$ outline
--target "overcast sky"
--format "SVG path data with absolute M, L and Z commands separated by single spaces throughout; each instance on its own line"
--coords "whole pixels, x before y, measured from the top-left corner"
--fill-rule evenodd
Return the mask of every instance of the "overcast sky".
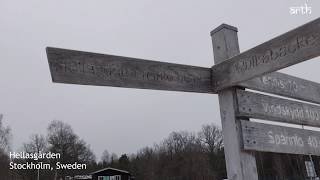
M 76 133 L 88 143 L 99 158 L 104 149 L 118 154 L 127 153 L 133 153 L 143 147 L 160 141 L 173 131 L 187 130 L 192 131 L 198 131 L 203 124 L 214 123 L 220 126 L 220 119 L 217 95 L 134 89 L 58 84 L 52 84 L 45 51 L 45 47 L 49 46 L 132 57 L 176 63 L 208 67 L 213 66 L 213 57 L 210 31 L 224 22 L 237 27 L 241 51 L 246 50 L 274 37 L 314 19 L 320 17 L 320 0 L 309 0 L 308 4 L 312 7 L 312 15 L 289 15 L 289 7 L 303 5 L 305 0 L 267 0 L 263 1 L 251 0 L 232 1 L 204 0 L 199 1 L 191 0 L 53 0 L 0 0 L 0 100 L 0 113 L 4 113 L 4 123 L 12 128 L 13 136 L 12 150 L 20 149 L 22 143 L 28 141 L 30 135 L 34 133 L 41 133 L 45 134 L 48 123 L 53 120 L 61 120 L 71 125 Z M 320 64 L 319 59 L 314 59 L 286 69 L 282 72 L 320 82 L 319 70 Z

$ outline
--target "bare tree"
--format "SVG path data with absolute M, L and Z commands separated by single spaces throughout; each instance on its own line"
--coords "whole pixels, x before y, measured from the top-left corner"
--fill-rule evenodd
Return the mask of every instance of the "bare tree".
M 45 136 L 44 136 L 40 134 L 34 134 L 30 136 L 30 141 L 28 143 L 24 143 L 23 147 L 26 152 L 32 153 L 36 153 L 43 152 L 47 151 L 47 142 Z
M 70 125 L 66 124 L 61 121 L 53 121 L 49 124 L 48 129 L 48 135 L 47 139 L 48 139 L 49 148 L 52 152 L 56 152 L 61 154 L 62 161 L 65 162 L 90 162 L 95 161 L 95 157 L 91 150 L 90 149 L 89 145 L 87 145 L 85 141 L 80 139 L 73 131 Z
M 3 124 L 3 120 L 2 122 L 3 116 L 4 115 L 0 114 L 0 177 L 4 179 L 9 178 L 9 168 L 8 170 L 9 159 L 8 152 L 10 148 L 10 141 L 12 136 L 11 133 L 11 129 L 7 126 L 6 128 Z
M 78 162 L 89 163 L 95 163 L 96 158 L 95 156 L 91 150 L 90 146 L 82 139 L 78 139 L 73 147 L 74 147 L 73 151 L 74 155 L 74 158 L 77 159 Z
M 204 125 L 203 124 L 202 129 L 199 133 L 199 139 L 200 137 L 202 144 L 203 142 L 208 152 L 212 153 L 215 152 L 223 147 L 223 138 L 221 129 L 219 129 L 216 125 L 212 124 L 208 125 Z
M 102 154 L 101 161 L 103 165 L 104 166 L 108 165 L 111 161 L 111 157 L 110 153 L 106 150 L 104 150 Z
M 47 137 L 48 143 L 48 147 L 50 151 L 56 153 L 60 153 L 61 157 L 59 160 L 62 163 L 72 163 L 76 162 L 81 163 L 85 163 L 89 165 L 91 165 L 95 163 L 95 157 L 89 146 L 90 145 L 87 145 L 85 141 L 80 139 L 73 131 L 70 125 L 67 124 L 61 121 L 53 121 L 49 124 L 48 129 L 48 133 Z M 63 171 L 59 171 L 60 177 L 64 177 L 66 172 L 62 170 Z
M 111 163 L 113 163 L 118 162 L 118 155 L 116 153 L 112 153 L 111 156 Z
M 30 138 L 29 142 L 23 144 L 23 148 L 25 152 L 32 153 L 37 153 L 46 152 L 47 150 L 47 144 L 46 139 L 43 135 L 39 134 L 34 134 L 30 136 Z M 39 169 L 37 170 L 34 169 L 34 170 L 25 171 L 25 176 L 29 177 L 31 179 L 36 179 L 45 178 L 45 175 L 49 175 L 47 174 L 49 173 L 42 171 L 41 174 Z M 30 159 L 25 161 L 32 162 L 36 162 L 36 160 Z M 46 159 L 42 159 L 41 161 L 47 161 Z
M 2 121 L 3 117 L 2 113 L 1 115 L 0 113 L 0 151 L 3 153 L 8 152 L 10 148 L 10 141 L 12 136 L 11 135 L 11 131 L 10 127 L 7 126 L 7 127 L 4 126 Z
M 47 135 L 50 150 L 53 152 L 60 153 L 62 157 L 65 157 L 71 154 L 72 148 L 72 144 L 73 146 L 76 142 L 78 138 L 74 133 L 70 125 L 64 123 L 60 121 L 53 121 L 49 124 L 48 129 L 48 137 Z

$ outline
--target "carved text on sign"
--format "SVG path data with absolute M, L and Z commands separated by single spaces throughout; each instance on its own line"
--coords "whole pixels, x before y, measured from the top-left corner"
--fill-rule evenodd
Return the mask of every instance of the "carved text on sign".
M 172 72 L 173 73 L 163 72 L 141 71 L 130 68 L 120 68 L 115 65 L 110 64 L 106 66 L 101 66 L 88 63 L 82 63 L 78 61 L 69 61 L 64 63 L 58 62 L 50 62 L 50 66 L 53 70 L 57 72 L 70 73 L 76 73 L 80 74 L 91 75 L 108 80 L 113 78 L 134 79 L 138 79 L 152 81 L 160 81 L 175 82 L 191 84 L 197 85 L 196 84 L 201 81 L 201 77 L 196 77 L 190 74 L 187 76 Z
M 302 138 L 296 135 L 290 136 L 288 135 L 283 133 L 279 134 L 274 134 L 274 132 L 273 131 L 269 131 L 268 134 L 269 139 L 268 143 L 278 145 L 286 145 L 295 146 L 299 146 L 303 147 L 304 146 L 304 142 Z
M 102 54 L 57 48 L 47 47 L 47 53 L 50 70 L 53 82 L 62 83 L 101 86 L 108 86 L 130 88 L 162 90 L 190 92 L 207 93 L 213 93 L 213 90 L 211 82 L 211 69 L 207 68 L 194 66 L 177 64 L 150 60 L 111 55 L 107 54 Z
M 294 81 L 290 80 L 286 80 L 278 78 L 274 78 L 270 76 L 266 75 L 266 76 L 261 77 L 261 82 L 265 85 L 266 85 L 270 86 L 274 88 L 278 88 L 290 91 L 296 92 L 305 87 L 301 87 Z
M 262 103 L 265 113 L 270 113 L 282 116 L 285 116 L 292 119 L 303 119 L 307 118 L 311 120 L 318 121 L 320 120 L 320 116 L 319 112 L 315 111 L 311 109 L 302 108 L 295 106 L 288 106 L 280 104 L 270 104 L 267 102 L 263 103 Z
M 280 153 L 299 154 L 303 154 L 320 155 L 320 132 L 296 128 L 287 127 L 253 122 L 245 121 L 241 120 L 242 134 L 243 142 L 243 146 L 245 150 L 250 150 L 270 152 Z
M 256 54 L 250 57 L 244 59 L 240 59 L 239 61 L 234 64 L 234 69 L 240 74 L 255 68 L 263 64 L 268 64 L 273 62 L 274 61 L 281 60 L 281 58 L 291 54 L 295 54 L 298 53 L 305 48 L 307 48 L 311 46 L 318 46 L 319 44 L 319 37 L 320 37 L 319 33 L 315 33 L 308 36 L 297 37 L 291 42 L 285 45 L 280 47 L 267 50 L 262 54 Z
M 246 51 L 235 56 L 231 56 L 228 60 L 219 63 L 212 67 L 212 83 L 215 93 L 226 88 L 239 85 L 244 82 L 267 74 L 311 59 L 320 56 L 320 18 L 315 20 L 288 32 Z
M 237 90 L 237 101 L 238 105 L 237 116 L 242 117 L 254 118 L 275 121 L 305 125 L 317 126 L 320 127 L 320 106 L 286 99 L 270 96 L 265 95 L 247 91 Z

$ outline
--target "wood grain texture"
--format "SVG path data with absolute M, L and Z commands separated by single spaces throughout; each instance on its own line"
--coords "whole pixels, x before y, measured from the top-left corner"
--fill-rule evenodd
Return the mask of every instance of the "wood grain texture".
M 273 72 L 286 67 L 311 59 L 320 55 L 320 18 L 315 20 L 295 29 L 275 38 L 253 48 L 229 59 L 212 67 L 213 81 L 213 86 L 215 92 L 238 84 L 244 81 Z M 221 48 L 220 46 L 215 48 Z
M 303 79 L 289 75 L 277 72 L 275 72 L 259 77 L 240 83 L 239 86 L 255 90 L 264 92 L 283 96 L 296 99 L 314 103 L 320 104 L 320 84 L 318 83 Z
M 243 151 L 241 147 L 241 130 L 239 118 L 236 118 L 235 114 L 237 105 L 235 95 L 236 95 L 235 88 L 231 88 L 219 92 L 219 97 L 221 120 L 223 136 L 224 144 L 224 149 L 228 179 L 233 180 L 258 180 L 257 170 L 255 157 L 253 153 Z M 237 33 L 237 29 L 231 26 L 223 24 L 211 32 L 213 47 L 215 64 L 220 63 L 237 54 L 239 54 L 239 47 Z
M 320 106 L 313 105 L 295 101 L 274 97 L 260 94 L 241 90 L 237 90 L 237 97 L 238 104 L 237 117 L 245 117 L 282 122 L 291 123 L 301 125 L 306 125 L 320 127 Z
M 132 88 L 163 90 L 192 92 L 205 93 L 212 93 L 211 80 L 211 69 L 207 68 L 184 65 L 153 61 L 117 56 L 69 50 L 47 47 L 47 55 L 53 82 L 87 85 L 108 86 Z
M 242 132 L 243 144 L 243 148 L 246 150 L 258 151 L 280 153 L 312 155 L 320 155 L 320 132 L 295 128 L 286 127 L 282 126 L 270 125 L 260 123 L 245 121 L 241 121 Z

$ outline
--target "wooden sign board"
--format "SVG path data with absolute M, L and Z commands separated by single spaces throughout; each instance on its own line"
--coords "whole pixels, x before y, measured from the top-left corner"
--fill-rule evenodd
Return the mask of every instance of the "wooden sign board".
M 287 127 L 271 125 L 247 121 L 241 121 L 242 132 L 243 146 L 244 150 L 260 151 L 269 152 L 280 153 L 297 154 L 301 154 L 320 155 L 320 132 L 316 131 L 307 130 Z
M 296 99 L 310 102 L 320 104 L 320 84 L 307 80 L 306 80 L 285 74 L 276 72 L 259 77 L 238 84 L 242 87 L 251 89 L 268 93 L 279 95 Z
M 238 104 L 237 117 L 245 117 L 282 122 L 291 123 L 302 125 L 308 125 L 320 127 L 320 106 L 313 105 L 294 101 L 275 97 L 259 94 L 242 90 L 237 90 L 237 100 Z
M 320 55 L 320 18 L 315 20 L 295 29 L 275 38 L 227 60 L 212 67 L 213 72 L 213 86 L 215 92 L 238 84 L 247 80 L 279 70 L 284 68 L 310 59 Z
M 62 83 L 66 83 L 86 85 L 108 86 L 132 88 L 151 89 L 161 90 L 180 91 L 206 93 L 213 93 L 211 85 L 211 69 L 207 68 L 176 64 L 153 61 L 124 57 L 85 52 L 47 47 L 47 53 L 51 74 L 53 82 Z

